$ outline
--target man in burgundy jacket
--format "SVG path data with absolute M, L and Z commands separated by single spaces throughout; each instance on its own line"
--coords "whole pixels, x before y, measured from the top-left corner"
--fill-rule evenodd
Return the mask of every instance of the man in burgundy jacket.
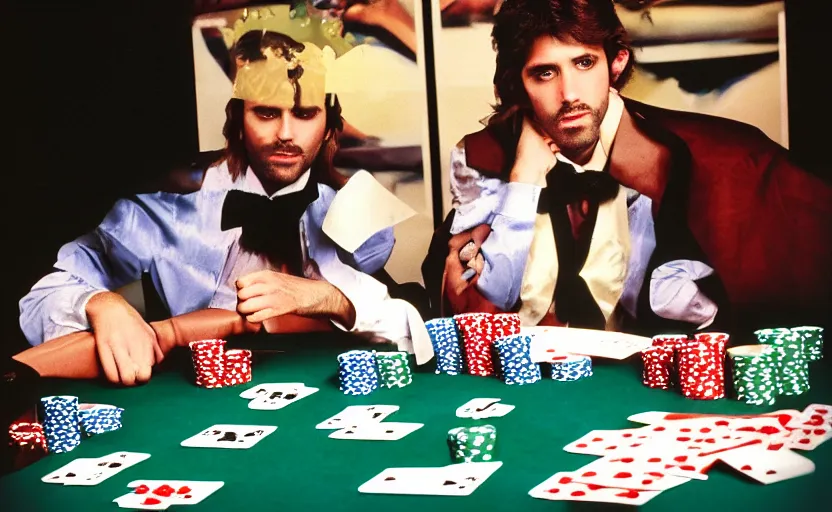
M 494 82 L 499 104 L 485 129 L 464 137 L 452 153 L 451 186 L 454 209 L 434 235 L 423 270 L 435 317 L 473 311 L 518 311 L 524 325 L 557 325 L 626 331 L 642 334 L 723 330 L 731 332 L 734 344 L 757 328 L 803 324 L 824 325 L 832 308 L 832 188 L 828 182 L 790 163 L 788 152 L 751 125 L 715 117 L 667 110 L 626 99 L 619 94 L 633 67 L 632 48 L 610 0 L 506 0 L 495 18 L 493 37 L 498 57 Z

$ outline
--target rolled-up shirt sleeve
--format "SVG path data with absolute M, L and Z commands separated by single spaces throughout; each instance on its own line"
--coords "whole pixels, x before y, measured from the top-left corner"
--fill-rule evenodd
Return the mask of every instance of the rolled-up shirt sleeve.
M 521 285 L 529 252 L 533 238 L 538 201 L 542 187 L 534 184 L 515 182 L 508 183 L 496 178 L 487 178 L 466 165 L 464 147 L 458 146 L 452 150 L 450 183 L 456 212 L 451 230 L 453 236 L 482 224 L 490 224 L 491 232 L 481 248 L 485 266 L 476 285 L 481 294 L 501 310 L 511 310 L 519 299 Z

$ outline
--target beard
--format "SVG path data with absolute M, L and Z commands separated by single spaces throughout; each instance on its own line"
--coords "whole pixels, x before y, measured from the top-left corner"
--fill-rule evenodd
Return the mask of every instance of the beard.
M 564 155 L 572 160 L 572 156 L 583 154 L 595 146 L 600 138 L 600 127 L 608 106 L 608 101 L 606 97 L 600 108 L 593 108 L 586 104 L 578 104 L 564 105 L 555 115 L 551 116 L 545 124 L 546 131 Z M 561 121 L 566 116 L 587 111 L 589 115 L 589 124 L 584 124 L 577 126 L 561 127 Z
M 273 144 L 261 146 L 250 152 L 249 157 L 250 165 L 264 185 L 269 184 L 281 187 L 295 182 L 311 165 L 314 159 L 314 154 L 310 156 L 300 146 L 278 142 Z M 269 158 L 276 154 L 283 154 L 300 157 L 296 162 L 276 162 Z

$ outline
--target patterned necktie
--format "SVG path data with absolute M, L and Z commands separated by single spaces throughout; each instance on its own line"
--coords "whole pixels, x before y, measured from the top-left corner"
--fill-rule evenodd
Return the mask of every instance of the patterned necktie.
M 242 226 L 242 235 L 239 243 L 244 249 L 268 257 L 271 262 L 277 266 L 281 263 L 286 263 L 293 275 L 302 275 L 302 258 L 299 223 L 302 216 L 310 204 L 318 198 L 317 184 L 311 178 L 301 191 L 275 197 L 271 199 L 265 196 L 239 190 L 232 190 L 228 192 L 223 204 L 221 230 L 226 230 Z
M 559 321 L 568 323 L 570 327 L 604 329 L 606 323 L 603 314 L 591 294 L 586 283 L 579 275 L 587 257 L 597 217 L 599 205 L 615 198 L 619 189 L 619 183 L 606 172 L 589 171 L 578 173 L 571 164 L 558 160 L 556 165 L 546 176 L 547 187 L 541 193 L 538 205 L 538 213 L 548 213 L 553 227 L 558 260 L 558 273 L 554 296 L 555 312 Z M 572 216 L 577 218 L 574 226 L 569 214 L 569 206 L 575 211 L 581 211 L 584 200 L 588 205 L 587 214 L 580 219 L 583 213 Z M 577 237 L 572 233 L 577 232 Z

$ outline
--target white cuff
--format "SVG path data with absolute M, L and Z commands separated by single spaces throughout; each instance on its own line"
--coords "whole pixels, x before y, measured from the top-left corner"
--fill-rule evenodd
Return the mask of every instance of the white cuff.
M 698 325 L 700 329 L 706 327 L 712 323 L 718 311 L 717 305 L 700 291 L 695 281 L 713 273 L 713 269 L 701 262 L 686 260 L 675 260 L 657 268 L 652 272 L 650 287 L 650 306 L 657 315 L 668 319 L 688 322 Z
M 537 214 L 537 209 L 538 201 L 542 187 L 534 184 L 519 182 L 510 182 L 506 184 L 505 193 L 501 202 L 496 208 L 494 213 L 500 215 L 517 219 L 523 221 L 533 222 Z

